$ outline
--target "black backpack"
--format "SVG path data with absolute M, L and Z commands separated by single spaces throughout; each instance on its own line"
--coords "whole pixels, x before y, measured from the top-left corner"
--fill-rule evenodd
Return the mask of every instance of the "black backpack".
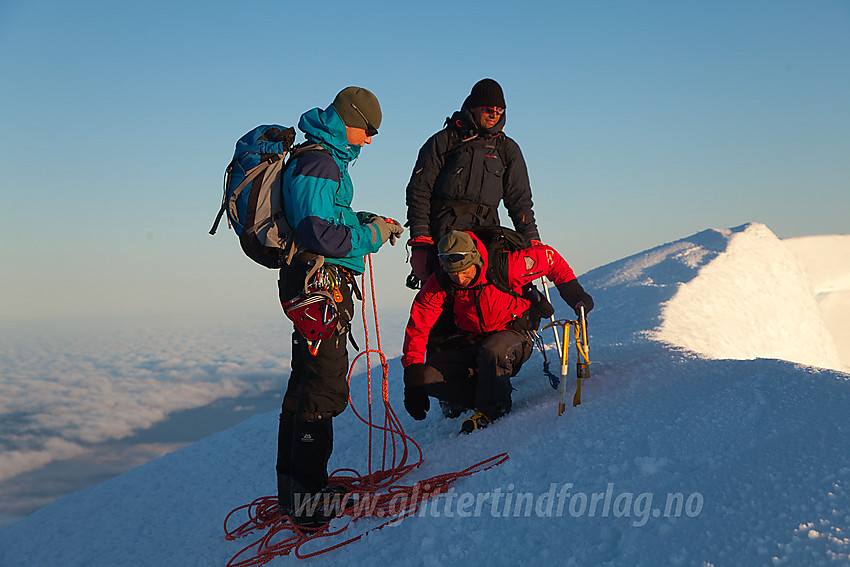
M 503 252 L 517 251 L 531 247 L 531 243 L 525 236 L 514 230 L 500 226 L 474 227 L 468 231 L 473 233 L 484 245 L 488 253 L 489 261 L 486 277 L 497 289 L 516 297 L 521 296 L 511 289 L 508 279 L 507 257 Z

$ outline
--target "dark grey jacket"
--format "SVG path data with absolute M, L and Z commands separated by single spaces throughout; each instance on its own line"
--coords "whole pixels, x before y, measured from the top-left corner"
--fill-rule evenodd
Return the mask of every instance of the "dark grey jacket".
M 505 113 L 493 128 L 481 131 L 476 128 L 468 111 L 462 109 L 448 119 L 446 128 L 430 137 L 420 150 L 406 193 L 406 200 L 411 238 L 428 235 L 436 242 L 451 229 L 468 230 L 477 226 L 500 225 L 497 210 L 499 203 L 503 202 L 516 230 L 530 239 L 540 240 L 532 208 L 532 198 L 526 165 L 518 144 L 503 133 Z

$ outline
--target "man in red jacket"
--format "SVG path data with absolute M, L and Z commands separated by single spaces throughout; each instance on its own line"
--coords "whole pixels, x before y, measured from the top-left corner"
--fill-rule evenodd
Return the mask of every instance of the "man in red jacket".
M 430 276 L 414 300 L 404 339 L 402 363 L 404 367 L 405 408 L 414 419 L 423 420 L 430 406 L 429 395 L 452 405 L 475 410 L 474 416 L 463 421 L 461 432 L 467 432 L 484 427 L 511 410 L 511 379 L 531 355 L 533 344 L 532 330 L 536 330 L 541 317 L 551 314 L 551 307 L 530 282 L 544 276 L 555 284 L 565 302 L 578 313 L 582 305 L 587 313 L 593 308 L 593 301 L 578 282 L 571 268 L 558 252 L 548 245 L 536 243 L 522 250 L 500 252 L 501 258 L 490 258 L 486 246 L 471 232 L 451 231 L 437 243 L 441 269 Z M 458 332 L 441 351 L 425 354 L 429 333 L 445 308 L 452 309 Z M 498 278 L 493 272 L 496 265 L 501 272 Z M 488 272 L 491 262 L 495 267 Z

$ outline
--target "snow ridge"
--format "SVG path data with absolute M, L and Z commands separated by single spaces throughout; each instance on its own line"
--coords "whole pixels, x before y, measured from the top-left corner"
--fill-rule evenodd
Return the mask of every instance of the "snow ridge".
M 763 224 L 752 223 L 726 231 L 717 231 L 726 241 L 725 250 L 700 267 L 697 277 L 680 284 L 674 296 L 663 305 L 661 324 L 654 335 L 657 339 L 715 359 L 735 359 L 776 358 L 824 368 L 843 369 L 835 341 L 825 322 L 817 302 L 808 271 L 782 242 Z M 687 263 L 691 256 L 682 259 Z

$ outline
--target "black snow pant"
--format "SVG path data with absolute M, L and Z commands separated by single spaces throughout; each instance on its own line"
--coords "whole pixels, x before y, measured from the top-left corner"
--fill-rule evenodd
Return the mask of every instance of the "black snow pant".
M 333 448 L 333 429 L 332 418 L 344 411 L 347 405 L 349 392 L 347 383 L 348 355 L 346 346 L 353 310 L 352 287 L 344 278 L 340 278 L 343 282 L 340 286 L 342 301 L 338 303 L 341 323 L 332 336 L 321 343 L 316 355 L 310 355 L 308 341 L 295 329 L 292 335 L 291 373 L 283 399 L 279 425 L 277 461 L 276 465 L 279 505 L 285 513 L 292 513 L 304 499 L 326 487 L 328 483 L 327 467 Z M 282 303 L 303 291 L 306 266 L 298 264 L 281 270 L 279 292 Z
M 443 376 L 443 381 L 425 385 L 425 390 L 429 395 L 452 404 L 480 411 L 493 420 L 510 411 L 512 402 L 510 378 L 518 372 L 524 362 L 528 360 L 533 350 L 533 340 L 530 333 L 512 330 L 506 330 L 489 334 L 481 340 L 465 341 L 452 348 L 447 344 L 443 350 L 429 354 L 426 364 L 437 370 Z

